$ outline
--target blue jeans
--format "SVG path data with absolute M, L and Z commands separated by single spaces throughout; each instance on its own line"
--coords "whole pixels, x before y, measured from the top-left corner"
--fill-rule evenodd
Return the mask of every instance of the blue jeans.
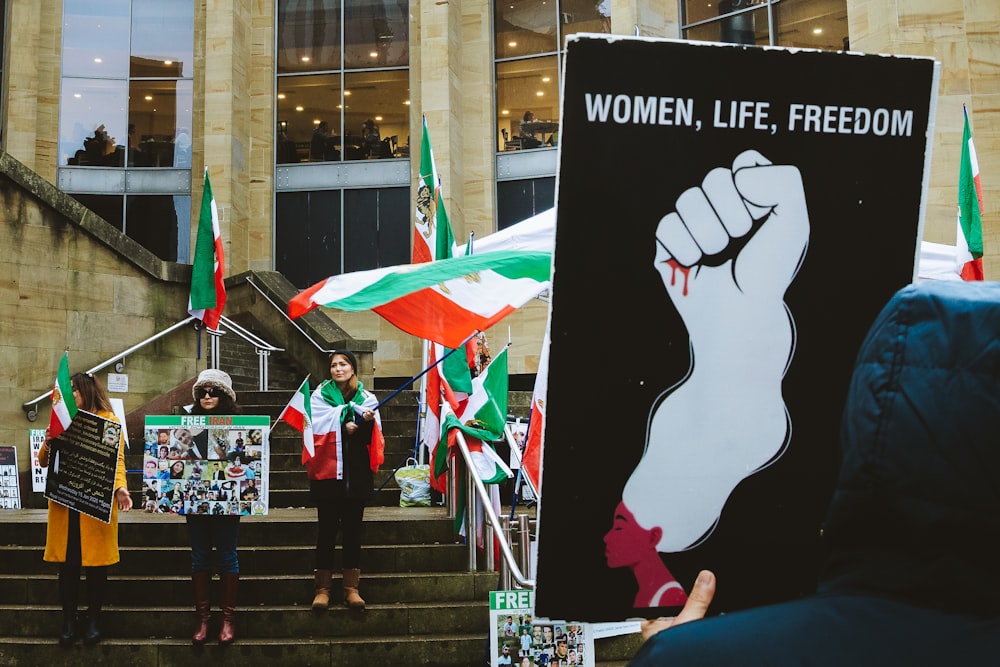
M 217 560 L 217 572 L 222 573 L 239 573 L 237 549 L 239 528 L 239 516 L 200 516 L 186 515 L 186 522 L 191 550 L 192 572 L 212 572 L 212 550 L 215 549 Z

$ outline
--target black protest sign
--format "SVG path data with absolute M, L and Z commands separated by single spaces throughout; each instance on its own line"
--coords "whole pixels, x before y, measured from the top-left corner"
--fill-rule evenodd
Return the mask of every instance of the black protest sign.
M 45 497 L 106 523 L 110 523 L 122 428 L 117 422 L 80 409 L 66 430 L 51 442 L 52 450 L 50 454 L 45 493 Z
M 938 65 L 926 59 L 583 35 L 569 39 L 565 66 L 542 497 L 539 531 L 536 610 L 539 616 L 596 622 L 660 615 L 682 604 L 699 569 L 715 569 L 720 583 L 713 611 L 726 611 L 797 597 L 812 591 L 820 560 L 819 533 L 836 472 L 839 423 L 855 353 L 872 320 L 895 291 L 912 281 L 923 207 Z

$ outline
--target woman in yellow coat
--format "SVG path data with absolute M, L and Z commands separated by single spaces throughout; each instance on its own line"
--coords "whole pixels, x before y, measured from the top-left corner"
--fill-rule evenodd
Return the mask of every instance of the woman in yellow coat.
M 124 446 L 120 446 L 115 477 L 115 499 L 109 524 L 50 500 L 48 504 L 48 521 L 44 561 L 59 563 L 59 592 L 64 615 L 64 626 L 58 642 L 62 645 L 70 645 L 82 636 L 85 644 L 96 644 L 101 640 L 100 613 L 104 600 L 107 577 L 107 567 L 120 561 L 118 545 L 118 510 L 127 511 L 132 508 L 132 501 L 127 489 Z M 118 422 L 105 389 L 95 377 L 86 373 L 77 373 L 71 377 L 73 395 L 78 408 Z M 88 622 L 85 630 L 76 617 L 81 568 L 87 568 L 86 585 L 88 609 Z M 39 464 L 48 466 L 50 445 L 47 438 L 39 453 Z

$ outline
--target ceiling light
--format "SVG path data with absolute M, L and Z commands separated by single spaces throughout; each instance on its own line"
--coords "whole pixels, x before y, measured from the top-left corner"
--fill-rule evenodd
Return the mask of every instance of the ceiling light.
M 302 105 L 298 105 L 294 108 L 297 112 L 301 112 L 304 111 L 304 107 Z

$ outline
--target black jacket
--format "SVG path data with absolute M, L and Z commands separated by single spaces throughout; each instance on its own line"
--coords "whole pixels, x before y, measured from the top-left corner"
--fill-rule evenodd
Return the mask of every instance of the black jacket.
M 888 666 L 994 665 L 1000 662 L 1000 445 L 1000 283 L 940 282 L 909 286 L 899 291 L 876 319 L 859 351 L 846 402 L 841 431 L 842 465 L 824 528 L 830 554 L 815 595 L 804 599 L 691 622 L 663 631 L 643 644 L 631 666 L 748 665 Z

